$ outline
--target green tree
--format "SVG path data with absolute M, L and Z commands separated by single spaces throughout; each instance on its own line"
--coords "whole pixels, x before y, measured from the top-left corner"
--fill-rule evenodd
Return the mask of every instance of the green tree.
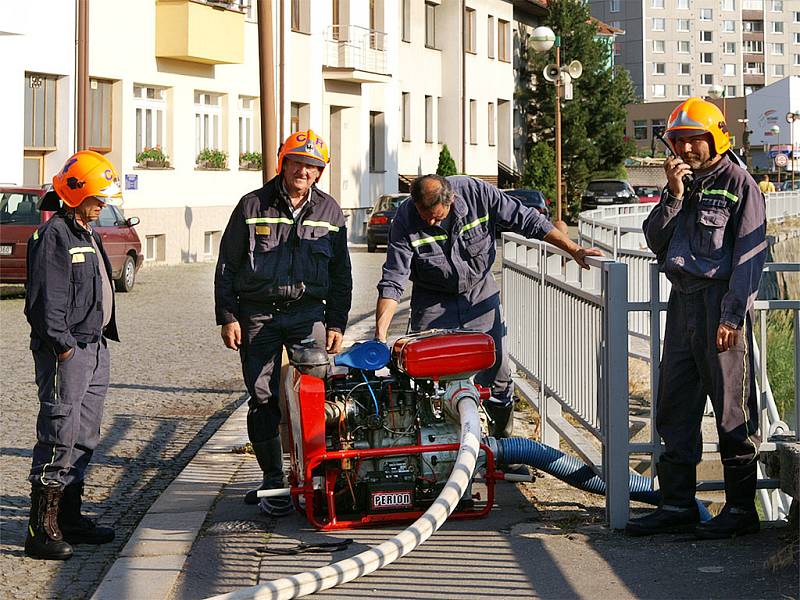
M 533 145 L 525 165 L 522 173 L 521 182 L 524 187 L 539 189 L 548 198 L 555 202 L 555 183 L 556 179 L 555 164 L 555 154 L 553 145 L 543 141 L 539 141 Z
M 588 5 L 578 0 L 549 0 L 548 16 L 542 21 L 561 37 L 561 59 L 562 65 L 578 60 L 583 64 L 583 72 L 580 78 L 573 81 L 573 100 L 562 101 L 561 119 L 562 129 L 562 181 L 567 187 L 563 197 L 565 213 L 575 216 L 580 209 L 580 195 L 589 180 L 598 173 L 620 172 L 625 159 L 633 153 L 633 143 L 625 137 L 626 104 L 634 100 L 634 93 L 627 70 L 609 68 L 611 46 L 596 37 L 596 27 L 591 20 Z M 544 80 L 541 73 L 546 64 L 554 62 L 555 50 L 540 54 L 534 51 L 528 39 L 523 38 L 521 46 L 522 68 L 517 89 L 517 98 L 528 124 L 527 150 L 530 157 L 536 145 L 543 143 L 555 146 L 555 92 L 553 84 Z M 540 190 L 547 186 L 544 181 L 535 181 Z M 553 171 L 551 187 L 555 191 L 555 172 Z
M 440 152 L 438 164 L 436 171 L 437 174 L 444 177 L 455 175 L 458 173 L 455 162 L 450 153 L 448 146 L 444 144 Z

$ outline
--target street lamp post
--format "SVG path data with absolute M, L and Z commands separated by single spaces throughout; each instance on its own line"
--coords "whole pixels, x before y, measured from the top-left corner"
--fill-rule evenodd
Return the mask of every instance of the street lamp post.
M 780 153 L 780 133 L 781 129 L 778 125 L 774 125 L 769 129 L 776 137 L 776 153 Z M 777 172 L 777 182 L 780 186 L 781 180 L 780 167 L 775 163 L 775 159 L 773 157 L 773 163 Z
M 794 130 L 794 121 L 800 120 L 800 113 L 794 112 L 789 112 L 786 116 L 786 120 L 789 125 L 791 150 L 790 149 L 791 171 L 791 189 L 795 190 L 795 153 Z
M 563 82 L 565 89 L 565 99 L 570 99 L 571 81 L 578 78 L 582 73 L 582 66 L 580 62 L 575 60 L 568 65 L 562 67 L 560 54 L 561 38 L 554 33 L 552 29 L 546 26 L 540 26 L 533 30 L 531 38 L 534 50 L 540 53 L 547 52 L 555 45 L 555 64 L 550 64 L 546 66 L 543 73 L 545 80 L 554 83 L 556 92 L 555 103 L 555 143 L 556 165 L 556 220 L 554 224 L 562 231 L 566 231 L 566 225 L 562 219 L 562 166 L 561 133 L 561 87 Z

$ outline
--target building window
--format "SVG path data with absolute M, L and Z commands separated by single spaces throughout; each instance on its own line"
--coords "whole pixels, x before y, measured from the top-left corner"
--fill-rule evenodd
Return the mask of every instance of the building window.
M 402 23 L 402 41 L 407 42 L 411 42 L 411 0 L 402 0 L 402 11 L 401 15 Z
M 664 0 L 651 0 L 651 7 L 654 8 L 659 9 L 663 9 L 664 7 Z
M 723 42 L 723 51 L 722 49 L 723 54 L 728 54 L 735 55 L 736 53 L 736 42 Z
M 136 155 L 146 148 L 159 147 L 165 152 L 166 108 L 165 89 L 152 86 L 134 85 L 134 99 L 136 134 Z
M 665 51 L 665 41 L 663 40 L 653 40 L 653 52 L 656 53 L 664 53 Z
M 465 21 L 464 25 L 465 27 L 464 48 L 466 52 L 472 53 L 476 53 L 476 10 L 469 8 L 465 8 L 465 13 L 464 17 Z
M 774 12 L 782 12 L 783 10 L 783 0 L 772 0 L 771 5 L 771 11 Z
M 300 104 L 292 102 L 290 108 L 290 133 L 294 133 L 300 130 Z
M 661 17 L 657 17 L 652 19 L 652 31 L 665 31 L 665 19 Z
M 50 75 L 34 74 L 26 73 L 25 78 L 24 109 L 24 143 L 25 149 L 52 150 L 56 149 L 56 123 L 57 77 Z
M 488 58 L 492 59 L 495 58 L 495 20 L 494 16 L 489 15 L 487 22 L 487 52 Z
M 634 140 L 646 140 L 648 137 L 648 129 L 646 120 L 634 120 Z
M 690 31 L 690 19 L 677 19 L 676 31 L 682 32 L 686 32 Z
M 736 27 L 735 26 L 736 24 L 734 20 L 725 20 L 724 19 L 722 28 L 723 32 L 728 33 L 732 33 L 736 31 Z
M 469 134 L 470 144 L 477 144 L 477 100 L 469 100 L 469 119 L 470 129 Z
M 401 121 L 402 141 L 411 141 L 411 97 L 409 92 L 402 92 L 402 116 Z
M 242 0 L 241 4 L 242 8 L 245 13 L 245 21 L 253 23 L 257 23 L 257 0 Z
M 239 96 L 239 114 L 238 118 L 239 134 L 239 154 L 250 152 L 254 151 L 254 113 L 255 97 Z
M 488 146 L 496 146 L 496 121 L 495 104 L 489 101 L 487 115 L 488 113 Z
M 725 86 L 725 96 L 729 98 L 736 97 L 736 86 L 734 85 L 727 85 L 729 86 Z
M 370 112 L 370 131 L 369 162 L 370 172 L 385 172 L 386 127 L 385 126 L 385 115 L 381 112 Z
M 783 56 L 784 54 L 784 44 L 782 43 L 773 43 L 772 46 L 772 55 Z
M 709 52 L 702 52 L 704 53 L 700 53 L 700 63 L 703 64 L 712 64 L 713 62 L 713 53 Z
M 89 87 L 88 108 L 88 149 L 100 152 L 109 152 L 111 148 L 112 108 L 112 81 L 91 79 Z
M 785 74 L 785 65 L 781 64 L 774 64 L 772 65 L 773 69 L 773 76 L 779 77 L 783 77 Z
M 666 73 L 666 64 L 664 63 L 653 63 L 653 74 L 656 75 L 665 75 Z
M 722 76 L 736 76 L 736 65 L 731 63 L 723 63 Z
M 304 33 L 310 33 L 310 0 L 291 0 L 291 27 L 292 31 Z
M 796 44 L 800 44 L 800 32 L 796 32 L 794 33 L 793 34 L 793 44 L 798 45 Z
M 689 75 L 691 72 L 691 63 L 679 63 L 679 74 L 684 75 Z
M 800 54 L 794 54 L 793 65 L 796 66 L 800 66 Z
M 498 59 L 505 62 L 510 62 L 510 22 L 498 19 Z
M 759 40 L 743 40 L 743 52 L 751 54 L 763 54 L 763 41 Z
M 430 143 L 434 142 L 433 135 L 434 128 L 433 123 L 433 97 L 425 95 L 425 139 L 426 143 Z
M 444 100 L 441 96 L 437 100 L 437 142 L 442 143 L 445 138 L 444 121 L 442 117 L 445 113 L 444 108 Z
M 784 23 L 781 21 L 772 21 L 772 33 L 775 34 L 783 34 L 784 32 Z
M 145 245 L 145 255 L 144 260 L 148 262 L 165 262 L 166 236 L 162 234 L 158 235 L 150 235 L 146 236 Z
M 731 11 L 735 11 L 736 9 L 736 4 L 735 0 L 723 0 L 722 5 L 722 10 Z
M 763 21 L 743 20 L 742 23 L 742 29 L 744 33 L 759 33 L 763 32 Z
M 700 20 L 702 20 L 709 21 L 713 19 L 713 10 L 709 8 L 701 8 L 699 12 L 699 16 Z
M 703 43 L 711 43 L 713 40 L 713 32 L 704 30 L 699 32 L 700 34 L 700 42 Z
M 206 231 L 204 234 L 204 258 L 207 260 L 211 260 L 217 257 L 221 234 L 220 231 Z
M 677 53 L 690 53 L 690 42 L 687 40 L 679 40 L 677 43 Z M 662 46 L 661 52 L 664 51 Z
M 221 131 L 222 118 L 221 111 L 221 95 L 207 92 L 195 91 L 194 97 L 195 107 L 195 128 L 196 152 L 197 156 L 203 149 L 221 149 L 222 136 Z
M 614 42 L 613 45 L 613 55 L 615 58 L 623 56 L 622 55 L 622 48 L 623 50 L 622 42 Z
M 652 86 L 653 92 L 653 97 L 658 98 L 662 98 L 666 96 L 666 86 L 663 84 L 656 84 Z
M 678 87 L 678 91 L 677 95 L 681 98 L 685 98 L 690 96 L 690 85 L 686 84 L 679 84 Z
M 745 74 L 756 75 L 764 75 L 764 64 L 760 62 L 745 62 L 744 72 Z
M 425 6 L 425 30 L 426 34 L 425 41 L 425 46 L 428 48 L 436 48 L 436 13 L 437 5 L 426 3 Z
M 794 23 L 800 23 L 800 11 L 794 11 L 793 14 L 793 19 Z
M 701 74 L 700 79 L 702 80 L 700 81 L 701 85 L 707 85 L 709 86 L 714 84 L 714 79 L 713 74 L 707 74 Z
M 679 9 L 688 9 L 689 7 L 689 0 L 677 0 L 676 4 L 676 8 Z
M 620 11 L 621 0 L 609 0 L 609 8 L 610 12 L 615 13 Z

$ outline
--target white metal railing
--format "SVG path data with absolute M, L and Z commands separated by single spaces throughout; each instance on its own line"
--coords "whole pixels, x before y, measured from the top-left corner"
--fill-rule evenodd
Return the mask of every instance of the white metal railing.
M 541 440 L 558 449 L 560 439 L 564 438 L 605 481 L 607 517 L 612 528 L 622 528 L 627 520 L 629 499 L 628 436 L 628 357 L 626 327 L 627 310 L 626 306 L 627 270 L 625 265 L 606 258 L 589 258 L 589 271 L 581 271 L 565 253 L 545 243 L 526 239 L 513 234 L 503 234 L 503 294 L 508 332 L 509 355 L 519 369 L 540 387 L 538 393 L 522 380 L 517 381 L 519 389 L 534 405 L 540 413 Z M 571 422 L 565 418 L 565 412 L 571 416 Z M 596 451 L 599 443 L 603 453 Z
M 388 66 L 386 38 L 386 33 L 354 25 L 332 25 L 327 27 L 325 35 L 325 66 L 340 68 L 350 68 L 384 75 L 388 74 Z

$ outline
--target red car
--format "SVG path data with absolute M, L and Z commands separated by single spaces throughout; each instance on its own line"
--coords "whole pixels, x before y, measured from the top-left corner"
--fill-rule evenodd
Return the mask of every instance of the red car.
M 639 198 L 639 203 L 652 203 L 660 201 L 661 192 L 661 188 L 654 186 L 642 185 L 640 186 L 633 186 L 635 191 Z
M 27 242 L 37 228 L 51 217 L 55 212 L 48 210 L 41 210 L 42 202 L 47 189 L 15 187 L 0 187 L 0 283 L 26 283 L 26 268 Z M 140 221 L 136 216 L 126 220 L 117 207 L 107 205 L 102 210 L 98 221 L 94 223 L 94 228 L 100 235 L 112 266 L 112 273 L 117 291 L 128 292 L 134 287 L 136 273 L 141 266 L 143 259 L 140 240 L 134 228 Z

